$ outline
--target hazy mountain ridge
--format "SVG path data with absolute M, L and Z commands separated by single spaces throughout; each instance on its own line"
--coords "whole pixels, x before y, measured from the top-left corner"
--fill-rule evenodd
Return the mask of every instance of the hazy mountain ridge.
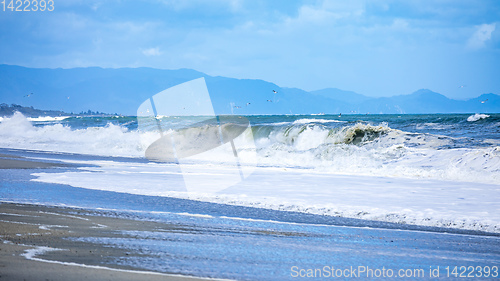
M 61 111 L 50 110 L 46 110 L 36 109 L 32 107 L 25 107 L 18 105 L 14 104 L 10 105 L 4 104 L 0 104 L 0 117 L 11 116 L 16 112 L 19 112 L 28 117 L 51 116 L 66 116 L 69 114 Z
M 95 112 L 90 110 L 79 112 L 81 113 L 66 112 L 55 110 L 48 110 L 33 108 L 32 106 L 28 107 L 23 106 L 15 104 L 9 105 L 4 103 L 0 105 L 0 117 L 10 117 L 17 112 L 22 114 L 27 117 L 37 117 L 50 116 L 54 117 L 59 116 L 114 116 L 118 115 L 117 113 L 111 114 L 113 113 Z
M 415 113 L 485 113 L 500 112 L 500 95 L 484 94 L 478 97 L 464 101 L 450 99 L 438 93 L 423 89 L 410 94 L 390 97 L 372 98 L 354 92 L 331 88 L 308 92 L 297 88 L 282 88 L 273 83 L 261 80 L 237 79 L 218 76 L 214 77 L 191 69 L 167 70 L 148 68 L 131 68 L 105 69 L 97 67 L 65 69 L 38 69 L 7 65 L 0 65 L 0 103 L 17 104 L 28 107 L 47 108 L 68 112 L 78 112 L 90 110 L 105 112 L 116 112 L 120 114 L 135 115 L 138 106 L 151 96 L 167 88 L 196 78 L 205 77 L 216 114 L 273 114 L 352 113 L 394 114 Z

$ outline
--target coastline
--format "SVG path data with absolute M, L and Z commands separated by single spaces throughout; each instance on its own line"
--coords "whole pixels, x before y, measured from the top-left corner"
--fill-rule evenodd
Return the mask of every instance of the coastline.
M 148 226 L 148 222 L 98 216 L 90 211 L 76 209 L 0 202 L 0 278 L 8 280 L 52 280 L 56 281 L 75 280 L 144 280 L 148 281 L 163 280 L 179 281 L 216 280 L 212 279 L 140 270 L 129 267 L 121 267 L 114 264 L 104 264 L 102 260 L 108 260 L 112 257 L 127 256 L 131 255 L 121 250 L 111 250 L 89 243 L 82 243 L 69 240 L 70 237 L 97 236 L 103 235 L 102 228 L 108 234 L 112 236 L 123 228 L 141 229 Z M 62 163 L 36 160 L 17 155 L 0 153 L 0 169 L 42 169 L 75 167 L 74 165 Z M 76 211 L 78 215 L 70 214 Z
M 0 153 L 0 169 L 42 169 L 60 167 L 72 167 L 72 165 L 61 163 L 55 163 L 43 161 L 36 161 L 30 160 L 24 157 L 8 154 Z
M 210 279 L 147 271 L 105 263 L 106 260 L 110 260 L 114 257 L 134 255 L 131 253 L 126 253 L 122 250 L 106 248 L 90 243 L 84 243 L 72 240 L 67 238 L 99 236 L 119 237 L 119 229 L 133 229 L 154 228 L 156 223 L 100 216 L 96 216 L 87 211 L 65 208 L 30 205 L 6 203 L 0 203 L 0 238 L 2 242 L 0 246 L 0 278 L 8 280 L 136 280 L 166 280 L 179 281 L 202 280 L 215 280 Z M 69 214 L 75 211 L 79 214 Z

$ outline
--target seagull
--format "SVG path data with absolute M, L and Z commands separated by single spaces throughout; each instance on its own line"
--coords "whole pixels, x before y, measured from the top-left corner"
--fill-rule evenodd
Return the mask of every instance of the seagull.
M 488 101 L 488 99 L 485 100 L 480 102 L 483 103 L 483 104 Z
M 246 106 L 250 105 L 252 103 L 249 102 L 245 104 L 247 105 Z
M 232 106 L 235 108 L 241 108 L 241 106 Z
M 278 92 L 274 90 L 273 89 L 273 93 L 277 94 L 276 93 Z
M 272 102 L 272 100 L 267 100 L 267 102 Z
M 34 94 L 32 93 L 26 95 L 23 97 L 29 97 Z

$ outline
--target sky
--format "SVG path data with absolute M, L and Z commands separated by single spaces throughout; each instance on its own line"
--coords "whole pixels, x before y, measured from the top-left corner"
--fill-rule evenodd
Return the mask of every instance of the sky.
M 426 88 L 456 99 L 476 97 L 484 93 L 500 94 L 500 0 L 342 0 L 295 1 L 285 0 L 60 0 L 54 0 L 54 11 L 30 12 L 0 11 L 0 64 L 7 64 L 41 68 L 67 68 L 97 66 L 108 68 L 131 67 L 150 67 L 162 69 L 190 68 L 215 76 L 263 80 L 275 83 L 281 87 L 295 87 L 309 91 L 332 87 L 352 91 L 372 97 L 409 94 L 419 89 Z

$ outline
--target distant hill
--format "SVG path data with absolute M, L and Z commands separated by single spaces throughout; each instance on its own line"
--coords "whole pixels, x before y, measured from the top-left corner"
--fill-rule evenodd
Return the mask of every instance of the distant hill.
M 360 94 L 350 91 L 346 91 L 335 88 L 329 88 L 325 89 L 313 91 L 309 92 L 314 95 L 317 95 L 329 98 L 334 100 L 343 102 L 351 104 L 356 104 L 364 102 L 368 100 L 370 100 L 370 98 Z
M 50 110 L 42 110 L 36 109 L 32 107 L 25 107 L 18 105 L 14 104 L 10 105 L 3 103 L 4 104 L 0 104 L 0 117 L 5 116 L 12 116 L 15 112 L 19 112 L 28 117 L 51 116 L 67 116 L 68 114 L 64 112 L 60 111 Z
M 9 105 L 4 103 L 0 104 L 0 117 L 8 117 L 13 116 L 15 112 L 19 112 L 23 114 L 23 115 L 27 117 L 56 116 L 113 116 L 117 114 L 110 114 L 99 112 L 95 112 L 90 110 L 81 112 L 77 114 L 54 110 L 50 110 L 36 109 L 31 106 L 29 107 L 25 107 L 20 105 L 14 104 Z
M 429 90 L 421 90 L 409 95 L 379 98 L 367 97 L 353 92 L 332 88 L 309 92 L 294 88 L 282 88 L 272 83 L 261 80 L 237 79 L 218 76 L 214 77 L 191 69 L 167 70 L 148 68 L 131 68 L 105 69 L 97 67 L 65 69 L 40 69 L 6 65 L 0 65 L 0 103 L 21 105 L 27 107 L 43 108 L 67 112 L 98 111 L 131 115 L 135 115 L 138 106 L 151 96 L 167 88 L 196 78 L 205 77 L 216 114 L 271 114 L 352 113 L 382 113 L 386 114 L 421 113 L 487 113 L 500 112 L 500 95 L 487 94 L 465 101 L 454 100 Z

